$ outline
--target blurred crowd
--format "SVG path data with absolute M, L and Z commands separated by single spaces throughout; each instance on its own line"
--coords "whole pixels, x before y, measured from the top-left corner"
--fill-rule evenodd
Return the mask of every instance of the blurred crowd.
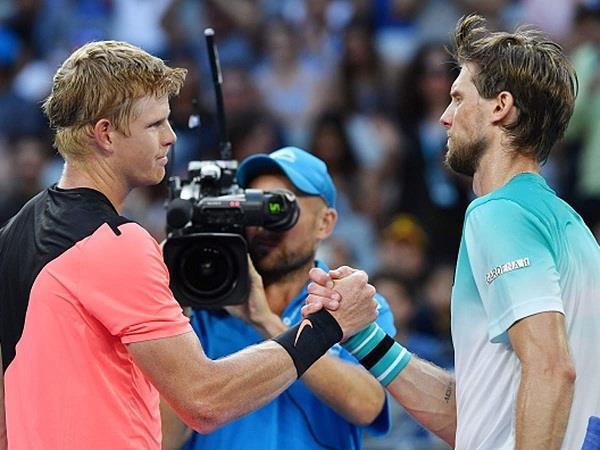
M 185 176 L 188 160 L 220 159 L 213 90 L 203 30 L 213 27 L 223 73 L 223 90 L 228 132 L 235 160 L 288 145 L 301 146 L 326 161 L 338 189 L 338 227 L 319 256 L 332 266 L 349 264 L 366 270 L 394 310 L 398 339 L 416 353 L 445 368 L 452 368 L 453 357 L 449 331 L 450 291 L 464 212 L 473 195 L 469 181 L 451 174 L 443 164 L 447 131 L 437 122 L 449 100 L 450 85 L 457 73 L 446 50 L 451 31 L 460 15 L 475 11 L 485 16 L 493 29 L 512 29 L 525 22 L 539 28 L 566 48 L 579 75 L 579 92 L 575 113 L 564 141 L 555 150 L 542 172 L 554 189 L 580 212 L 598 238 L 600 233 L 600 0 L 255 0 L 1 0 L 0 5 L 0 226 L 34 194 L 58 180 L 63 166 L 39 104 L 49 93 L 53 73 L 71 50 L 90 40 L 113 39 L 128 41 L 189 71 L 185 87 L 172 104 L 172 124 L 179 138 L 171 156 L 173 174 Z M 159 240 L 165 239 L 165 184 L 136 191 L 129 197 L 124 214 L 145 226 Z M 429 449 L 441 445 L 395 408 L 396 425 L 388 439 L 367 442 L 367 448 Z M 200 128 L 188 128 L 190 114 L 199 114 Z

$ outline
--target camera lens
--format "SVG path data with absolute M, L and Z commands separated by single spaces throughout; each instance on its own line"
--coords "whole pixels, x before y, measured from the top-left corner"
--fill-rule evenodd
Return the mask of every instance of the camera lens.
M 190 306 L 194 308 L 219 308 L 226 305 L 241 304 L 247 300 L 250 287 L 250 279 L 248 274 L 247 245 L 245 240 L 240 234 L 224 233 L 190 233 L 182 236 L 170 236 L 164 244 L 163 253 L 170 275 L 170 286 L 176 299 L 184 306 Z
M 235 287 L 238 270 L 237 265 L 229 249 L 217 244 L 208 243 L 205 241 L 200 245 L 195 245 L 189 248 L 182 253 L 180 261 L 180 272 L 183 284 L 187 290 L 191 291 L 193 295 L 201 297 L 214 297 L 225 294 Z

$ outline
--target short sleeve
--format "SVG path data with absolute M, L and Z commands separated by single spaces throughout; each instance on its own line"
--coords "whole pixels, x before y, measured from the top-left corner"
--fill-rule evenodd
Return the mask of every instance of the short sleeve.
M 495 199 L 482 204 L 468 213 L 465 224 L 465 242 L 472 271 L 488 320 L 488 334 L 491 342 L 507 342 L 506 332 L 515 322 L 525 317 L 547 311 L 557 311 L 564 314 L 561 294 L 559 274 L 557 270 L 550 236 L 540 219 L 513 201 L 502 199 Z
M 78 296 L 84 308 L 107 328 L 110 334 L 119 338 L 123 344 L 173 336 L 192 331 L 189 321 L 174 298 L 169 286 L 169 277 L 158 243 L 141 227 L 133 222 L 119 226 L 119 234 L 106 224 L 102 226 L 92 235 L 77 246 L 82 253 L 82 261 Z

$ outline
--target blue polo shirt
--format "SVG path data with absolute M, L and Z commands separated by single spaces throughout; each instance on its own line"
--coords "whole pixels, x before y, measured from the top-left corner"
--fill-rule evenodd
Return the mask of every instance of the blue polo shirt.
M 350 423 L 323 402 L 301 381 L 296 381 L 279 396 L 258 410 L 228 424 L 208 435 L 201 435 L 196 432 L 183 448 L 187 450 L 233 450 L 237 449 L 252 450 L 282 450 L 335 449 L 348 450 L 361 448 L 361 435 L 364 428 L 374 435 L 381 435 L 389 432 L 390 420 L 387 399 L 382 411 L 372 424 L 367 427 L 360 427 Z M 206 354 L 212 359 L 223 357 L 264 340 L 251 326 L 221 310 L 217 311 L 196 310 L 191 321 L 194 329 L 199 336 Z M 281 318 L 286 325 L 293 326 L 301 320 L 300 308 L 305 304 L 307 293 L 306 287 L 292 300 L 282 313 Z M 377 294 L 376 298 L 380 305 L 377 323 L 391 336 L 395 335 L 392 315 L 386 300 Z M 328 353 L 357 365 L 357 360 L 337 344 Z M 317 261 L 317 266 L 327 271 L 329 269 L 322 263 Z

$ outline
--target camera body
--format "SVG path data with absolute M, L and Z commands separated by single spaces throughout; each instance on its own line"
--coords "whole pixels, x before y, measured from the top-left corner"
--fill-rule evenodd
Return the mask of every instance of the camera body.
M 174 176 L 169 179 L 169 199 L 167 205 L 167 238 L 163 247 L 164 259 L 170 274 L 170 287 L 180 304 L 197 308 L 219 307 L 243 303 L 247 300 L 250 288 L 247 255 L 247 245 L 244 235 L 246 226 L 259 226 L 275 231 L 284 231 L 294 226 L 298 220 L 299 210 L 294 194 L 288 190 L 267 191 L 239 188 L 235 179 L 238 163 L 234 160 L 213 160 L 209 161 L 193 161 L 189 163 L 187 181 Z

